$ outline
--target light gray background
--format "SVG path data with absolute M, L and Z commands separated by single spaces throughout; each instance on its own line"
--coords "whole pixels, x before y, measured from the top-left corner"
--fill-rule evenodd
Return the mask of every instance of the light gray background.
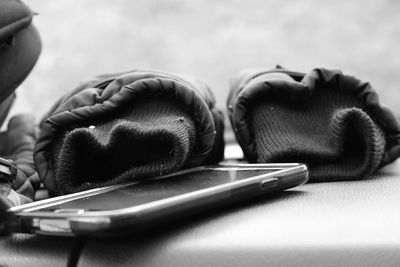
M 251 67 L 274 67 L 277 63 L 294 70 L 306 72 L 315 67 L 338 68 L 363 80 L 370 81 L 380 94 L 382 101 L 399 113 L 400 55 L 400 2 L 395 0 L 377 1 L 333 1 L 305 0 L 269 1 L 265 0 L 249 1 L 191 1 L 177 0 L 167 1 L 145 0 L 136 1 L 122 0 L 113 1 L 105 0 L 26 0 L 27 5 L 40 14 L 33 19 L 41 34 L 43 42 L 41 58 L 29 77 L 17 91 L 19 96 L 12 113 L 29 112 L 40 118 L 56 99 L 82 81 L 97 74 L 138 68 L 166 70 L 194 76 L 208 83 L 217 97 L 218 106 L 224 107 L 229 87 L 229 79 L 243 69 Z

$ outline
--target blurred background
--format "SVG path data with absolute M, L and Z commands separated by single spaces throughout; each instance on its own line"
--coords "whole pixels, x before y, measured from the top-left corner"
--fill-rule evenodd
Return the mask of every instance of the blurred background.
M 36 0 L 23 0 L 38 14 L 33 20 L 42 36 L 43 48 L 39 61 L 27 80 L 17 89 L 18 99 L 11 113 L 29 112 L 40 118 L 59 97 L 82 81 L 98 74 L 140 68 L 162 70 L 190 75 L 206 82 L 215 93 L 218 106 L 224 108 L 229 88 L 229 79 L 244 68 L 261 67 L 273 68 L 277 63 L 291 70 L 306 72 L 315 67 L 337 68 L 362 80 L 370 81 L 379 93 L 382 101 L 399 113 L 400 105 L 399 91 L 400 75 L 400 1 L 390 0 L 348 1 L 294 0 L 281 1 L 263 0 L 235 1 L 197 0 L 190 1 L 178 0 L 161 1 L 157 0 L 54 0 L 50 1 Z

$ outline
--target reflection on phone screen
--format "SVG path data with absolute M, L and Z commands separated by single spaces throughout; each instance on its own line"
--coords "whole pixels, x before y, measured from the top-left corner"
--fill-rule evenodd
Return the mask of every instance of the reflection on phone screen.
M 119 209 L 142 204 L 191 192 L 203 189 L 260 175 L 266 174 L 276 170 L 266 169 L 254 169 L 246 170 L 227 168 L 220 168 L 216 170 L 205 169 L 194 172 L 179 174 L 175 176 L 170 176 L 160 179 L 150 179 L 105 193 L 71 201 L 47 208 L 43 209 L 48 211 L 58 209 L 71 209 L 76 208 L 95 211 L 104 210 Z

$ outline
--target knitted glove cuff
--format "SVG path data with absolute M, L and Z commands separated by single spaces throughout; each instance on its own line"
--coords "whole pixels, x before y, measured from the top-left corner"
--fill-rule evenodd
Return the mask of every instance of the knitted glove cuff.
M 196 133 L 193 121 L 177 102 L 165 99 L 148 99 L 129 108 L 116 118 L 108 118 L 87 127 L 79 127 L 67 132 L 63 137 L 56 139 L 54 150 L 56 166 L 56 183 L 59 194 L 71 193 L 87 189 L 142 179 L 151 176 L 160 175 L 180 169 L 187 163 L 195 144 Z

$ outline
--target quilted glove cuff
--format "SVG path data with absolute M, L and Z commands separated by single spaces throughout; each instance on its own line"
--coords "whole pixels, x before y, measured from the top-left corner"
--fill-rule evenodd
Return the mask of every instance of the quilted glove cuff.
M 253 162 L 304 162 L 310 166 L 310 181 L 328 181 L 361 179 L 372 173 L 377 169 L 395 160 L 400 154 L 400 129 L 399 124 L 390 110 L 379 103 L 377 94 L 370 85 L 350 76 L 343 75 L 340 71 L 321 69 L 316 69 L 307 74 L 293 72 L 279 68 L 274 70 L 264 71 L 250 71 L 242 74 L 234 83 L 228 103 L 230 111 L 230 118 L 238 140 L 247 159 Z

